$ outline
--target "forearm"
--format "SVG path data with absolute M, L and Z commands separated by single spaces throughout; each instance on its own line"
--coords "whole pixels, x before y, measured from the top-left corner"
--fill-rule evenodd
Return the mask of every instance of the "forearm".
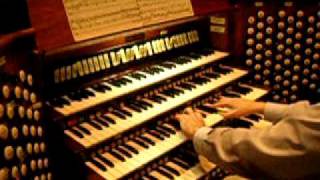
M 276 126 L 261 130 L 237 128 L 238 129 L 226 128 L 218 128 L 214 129 L 208 128 L 202 128 L 198 130 L 193 140 L 196 151 L 207 158 L 214 163 L 224 167 L 224 168 L 234 170 L 237 172 L 241 171 L 251 175 L 269 176 L 279 178 L 290 178 L 301 177 L 313 170 L 314 167 L 307 168 L 303 165 L 307 159 L 312 159 L 312 155 L 308 154 L 305 148 L 299 138 L 296 128 L 291 126 L 287 121 L 280 123 Z

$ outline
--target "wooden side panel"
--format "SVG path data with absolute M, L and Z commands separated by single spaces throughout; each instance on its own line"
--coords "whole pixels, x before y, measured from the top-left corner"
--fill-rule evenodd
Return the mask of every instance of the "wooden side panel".
M 32 26 L 36 29 L 36 38 L 37 46 L 41 49 L 52 49 L 58 47 L 68 44 L 74 43 L 74 41 L 68 22 L 64 9 L 62 2 L 62 0 L 29 0 L 28 3 L 30 17 Z

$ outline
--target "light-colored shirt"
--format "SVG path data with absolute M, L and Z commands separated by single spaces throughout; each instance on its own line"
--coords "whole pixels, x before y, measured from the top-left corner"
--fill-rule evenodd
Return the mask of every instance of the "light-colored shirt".
M 251 177 L 283 179 L 305 179 L 320 175 L 320 104 L 315 105 L 311 105 L 306 101 L 302 101 L 297 103 L 289 105 L 270 103 L 266 103 L 264 111 L 265 118 L 273 123 L 272 126 L 261 129 L 249 128 L 251 129 L 241 128 L 214 128 L 204 127 L 199 129 L 196 133 L 193 139 L 193 143 L 197 152 L 206 157 L 214 163 L 221 166 L 226 169 Z

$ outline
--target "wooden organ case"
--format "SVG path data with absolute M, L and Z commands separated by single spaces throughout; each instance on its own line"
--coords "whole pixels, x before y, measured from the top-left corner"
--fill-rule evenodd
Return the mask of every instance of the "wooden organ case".
M 221 123 L 222 118 L 216 109 L 205 106 L 205 103 L 217 101 L 221 95 L 235 97 L 241 97 L 255 100 L 264 96 L 269 91 L 249 85 L 247 78 L 248 71 L 241 68 L 230 66 L 230 53 L 221 51 L 212 47 L 209 22 L 209 18 L 200 16 L 189 16 L 136 27 L 118 32 L 85 38 L 76 32 L 70 20 L 73 11 L 65 9 L 67 2 L 58 0 L 38 1 L 29 1 L 29 9 L 32 25 L 36 30 L 37 50 L 34 51 L 39 67 L 37 72 L 49 116 L 52 120 L 48 126 L 49 141 L 52 145 L 52 157 L 57 179 L 181 179 L 198 179 L 207 177 L 212 172 L 219 178 L 229 174 L 209 162 L 206 171 L 201 168 L 198 157 L 195 153 L 190 142 L 186 139 L 180 130 L 179 124 L 174 120 L 174 116 L 189 105 L 202 111 L 207 126 L 238 126 L 250 127 L 256 124 L 256 120 L 263 118 L 258 115 L 244 120 L 236 119 L 227 123 Z M 234 9 L 228 2 L 216 3 L 219 11 Z M 200 3 L 198 9 L 208 6 Z M 193 10 L 198 11 L 196 5 Z

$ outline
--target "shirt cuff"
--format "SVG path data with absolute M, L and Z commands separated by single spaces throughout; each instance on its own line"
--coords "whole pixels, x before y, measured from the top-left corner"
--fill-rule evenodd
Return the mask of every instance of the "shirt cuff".
M 207 139 L 208 139 L 208 135 L 213 131 L 213 129 L 208 127 L 203 127 L 199 129 L 198 129 L 193 138 L 193 142 L 196 152 L 199 154 L 207 157 L 206 155 L 210 154 L 212 146 L 211 148 L 211 146 Z
M 288 112 L 289 105 L 273 103 L 267 102 L 269 103 L 266 103 L 264 111 L 265 120 L 271 121 L 271 122 L 275 123 L 280 120 L 286 116 L 287 116 Z

